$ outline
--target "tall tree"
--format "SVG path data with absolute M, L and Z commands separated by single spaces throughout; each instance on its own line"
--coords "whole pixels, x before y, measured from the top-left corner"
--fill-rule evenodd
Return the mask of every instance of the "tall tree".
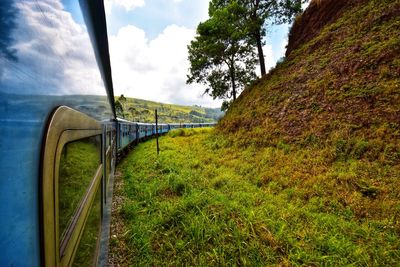
M 125 118 L 124 109 L 124 108 L 120 101 L 118 100 L 116 101 L 115 102 L 115 107 L 117 116 L 120 117 Z
M 124 107 L 124 109 L 127 102 L 127 99 L 126 98 L 122 93 L 118 100 L 120 101 L 120 102 Z
M 188 47 L 189 53 L 190 68 L 187 83 L 201 83 L 209 86 L 204 92 L 214 98 L 227 99 L 231 98 L 236 99 L 239 92 L 246 85 L 256 77 L 255 72 L 256 57 L 252 43 L 246 42 L 247 31 L 244 18 L 245 9 L 234 0 L 228 4 L 220 8 L 214 8 L 210 4 L 209 13 L 209 20 L 199 24 L 197 28 L 197 35 Z
M 130 113 L 132 117 L 131 120 L 135 121 L 135 118 L 138 112 L 136 109 L 137 108 L 131 107 L 129 107 L 128 110 Z
M 255 45 L 258 53 L 258 60 L 260 67 L 260 71 L 262 76 L 266 74 L 265 62 L 263 48 L 266 31 L 267 26 L 271 24 L 279 24 L 291 22 L 295 16 L 301 12 L 301 3 L 308 0 L 238 0 L 236 1 L 245 11 L 243 14 L 245 22 L 245 28 L 247 31 L 247 41 L 250 43 Z M 215 10 L 226 7 L 231 4 L 234 0 L 212 0 L 210 3 L 210 9 Z

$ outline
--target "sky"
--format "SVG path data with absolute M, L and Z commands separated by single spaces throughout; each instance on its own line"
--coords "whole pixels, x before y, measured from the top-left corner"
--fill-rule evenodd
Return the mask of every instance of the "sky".
M 199 105 L 209 107 L 220 107 L 223 100 L 214 100 L 210 97 L 203 94 L 206 86 L 197 84 L 187 85 L 186 80 L 189 67 L 187 47 L 194 38 L 197 25 L 208 18 L 208 1 L 204 0 L 105 0 L 105 4 L 114 87 L 114 92 L 117 97 L 122 94 L 126 96 L 167 103 L 189 105 Z M 280 25 L 269 30 L 264 50 L 267 70 L 274 66 L 277 60 L 284 56 L 287 41 L 288 25 Z
M 71 95 L 75 94 L 86 95 L 92 95 L 105 94 L 104 85 L 98 67 L 90 39 L 80 9 L 78 0 L 29 0 L 19 1 L 18 0 L 1 2 L 1 9 L 10 11 L 6 15 L 7 20 L 1 20 L 3 31 L 6 26 L 10 29 L 0 36 L 0 42 L 4 47 L 0 51 L 0 91 L 17 94 L 58 95 Z M 4 21 L 10 21 L 9 25 L 4 25 Z M 5 56 L 3 50 L 8 51 Z

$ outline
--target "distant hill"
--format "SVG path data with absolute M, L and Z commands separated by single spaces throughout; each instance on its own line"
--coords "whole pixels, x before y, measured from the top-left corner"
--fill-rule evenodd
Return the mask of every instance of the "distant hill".
M 117 116 L 133 121 L 148 122 L 155 122 L 155 109 L 157 109 L 158 115 L 158 119 L 160 123 L 170 123 L 191 122 L 195 123 L 206 122 L 215 122 L 225 114 L 218 108 L 209 108 L 198 106 L 188 106 L 168 104 L 145 100 L 120 96 L 115 98 L 115 101 L 121 103 L 123 111 L 122 113 L 117 107 Z

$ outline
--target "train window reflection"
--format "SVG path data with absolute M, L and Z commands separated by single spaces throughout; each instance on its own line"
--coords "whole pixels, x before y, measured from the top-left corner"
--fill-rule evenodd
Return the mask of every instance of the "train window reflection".
M 99 237 L 101 222 L 101 199 L 100 201 L 101 193 L 100 195 L 101 190 L 98 189 L 90 213 L 79 245 L 76 254 L 74 261 L 73 266 L 95 266 L 97 262 L 95 262 L 98 249 L 99 241 Z
M 101 141 L 100 135 L 91 137 L 68 143 L 63 148 L 60 161 L 58 189 L 59 195 L 59 224 L 60 242 L 65 238 L 66 230 L 72 220 L 73 216 L 89 187 L 96 173 L 96 171 L 101 161 L 100 157 Z

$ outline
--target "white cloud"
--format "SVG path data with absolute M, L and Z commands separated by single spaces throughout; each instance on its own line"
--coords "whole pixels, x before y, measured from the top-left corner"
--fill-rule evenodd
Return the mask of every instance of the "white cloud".
M 167 26 L 162 33 L 157 36 L 154 40 L 148 40 L 144 31 L 132 25 L 129 25 L 120 29 L 116 36 L 110 36 L 110 53 L 112 66 L 115 95 L 123 94 L 129 96 L 163 102 L 181 104 L 210 106 L 219 107 L 222 101 L 213 101 L 209 96 L 202 96 L 204 91 L 204 87 L 197 85 L 186 85 L 186 76 L 189 67 L 187 46 L 195 35 L 195 31 L 187 28 L 174 25 Z
M 286 38 L 284 39 L 283 39 L 280 46 L 280 50 L 278 54 L 282 57 L 285 56 L 286 50 L 287 48 L 286 47 L 288 43 L 288 39 Z
M 106 14 L 111 14 L 112 6 L 114 5 L 122 7 L 127 11 L 130 11 L 136 8 L 145 6 L 145 0 L 105 0 L 104 2 Z
M 63 10 L 62 2 L 49 0 L 39 2 L 31 1 L 24 1 L 16 4 L 16 8 L 19 9 L 16 28 L 13 38 L 14 42 L 12 47 L 16 52 L 17 61 L 8 62 L 9 67 L 3 71 L 3 77 L 9 86 L 15 85 L 16 90 L 24 90 L 16 93 L 27 93 L 45 94 L 57 92 L 59 94 L 97 94 L 101 92 L 105 94 L 104 88 L 86 29 L 81 25 L 75 22 L 71 14 Z M 27 83 L 29 86 L 20 86 L 21 82 Z
M 106 15 L 110 15 L 111 14 L 112 6 L 113 3 L 112 0 L 104 0 L 104 6 Z

